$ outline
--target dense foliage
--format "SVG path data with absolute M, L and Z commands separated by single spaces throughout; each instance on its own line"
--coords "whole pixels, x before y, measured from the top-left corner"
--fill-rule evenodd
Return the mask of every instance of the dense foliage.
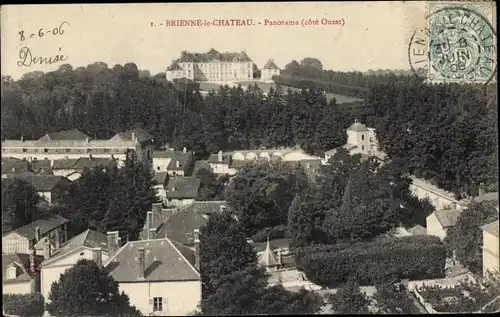
M 43 316 L 45 310 L 44 307 L 44 297 L 39 293 L 30 293 L 26 294 L 3 294 L 3 310 L 5 314 L 18 316 L 21 317 L 39 317 Z
M 47 311 L 53 316 L 81 316 L 82 312 L 89 316 L 131 316 L 141 316 L 140 312 L 133 306 L 130 305 L 128 296 L 124 293 L 119 293 L 118 284 L 109 274 L 106 268 L 99 267 L 95 262 L 82 259 L 60 276 L 59 280 L 53 282 L 49 295 L 50 302 L 46 306 Z
M 37 205 L 41 200 L 41 198 L 31 184 L 23 180 L 16 178 L 11 179 L 2 179 L 2 232 L 7 232 L 19 228 L 36 220 L 42 215 Z
M 282 239 L 287 237 L 287 229 L 286 225 L 277 225 L 279 226 L 271 227 L 267 227 L 257 232 L 249 238 L 253 241 L 256 242 L 265 242 L 269 237 L 269 240 Z
M 469 268 L 472 272 L 482 274 L 483 234 L 482 226 L 491 222 L 498 218 L 498 213 L 496 209 L 495 203 L 484 201 L 486 202 L 473 203 L 464 211 L 459 216 L 456 225 L 448 230 L 444 241 L 449 251 L 449 253 L 455 251 L 456 256 L 460 263 Z
M 154 176 L 148 165 L 137 160 L 134 152 L 128 152 L 123 167 L 118 169 L 114 163 L 106 167 L 100 166 L 96 168 L 84 170 L 82 176 L 72 183 L 63 203 L 62 215 L 68 217 L 74 226 L 76 231 L 80 232 L 88 228 L 102 232 L 115 231 L 127 232 L 128 239 L 136 239 L 143 227 L 147 211 L 150 210 L 152 204 L 158 201 L 154 187 Z
M 409 237 L 380 239 L 369 242 L 361 242 L 353 244 L 344 249 L 340 248 L 333 251 L 305 252 L 298 264 L 311 282 L 324 286 L 330 286 L 345 282 L 352 278 L 364 285 L 370 285 L 394 279 L 426 279 L 442 277 L 443 275 L 446 257 L 446 250 L 439 238 L 430 236 L 411 236 Z
M 219 177 L 217 175 L 206 169 L 202 168 L 196 172 L 195 176 L 200 179 L 200 185 L 198 193 L 197 200 L 202 201 L 209 201 L 224 200 L 224 192 L 227 185 L 229 181 L 229 177 L 227 175 Z
M 327 299 L 327 303 L 331 304 L 333 312 L 337 314 L 365 314 L 369 313 L 370 300 L 368 296 L 360 290 L 360 288 L 358 284 L 352 281 L 349 281 L 341 287 L 337 289 L 335 293 L 328 295 Z
M 308 184 L 308 179 L 301 169 L 292 167 L 288 164 L 277 161 L 272 163 L 264 162 L 262 163 L 258 162 L 245 165 L 231 181 L 226 191 L 226 199 L 241 223 L 245 233 L 249 236 L 267 227 L 271 227 L 281 225 L 285 225 L 287 222 L 289 208 L 294 196 L 304 188 Z
M 281 286 L 268 287 L 267 276 L 262 268 L 258 268 L 256 255 L 252 248 L 247 242 L 241 226 L 228 212 L 221 215 L 212 215 L 205 226 L 200 229 L 200 257 L 202 284 L 202 291 L 201 314 L 206 315 L 237 315 L 260 314 L 312 314 L 317 312 L 322 304 L 321 299 L 313 293 L 305 290 L 295 293 L 289 292 Z
M 382 283 L 384 284 L 377 285 L 375 294 L 371 297 L 377 310 L 377 314 L 420 314 L 421 312 L 413 301 L 413 299 L 409 297 L 409 293 L 404 286 L 400 284 L 396 285 L 388 283 Z

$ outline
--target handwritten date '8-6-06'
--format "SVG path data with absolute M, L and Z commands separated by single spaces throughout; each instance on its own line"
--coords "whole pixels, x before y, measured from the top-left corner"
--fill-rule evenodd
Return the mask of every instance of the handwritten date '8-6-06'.
M 28 38 L 41 38 L 46 35 L 50 34 L 55 35 L 64 35 L 65 32 L 64 27 L 66 26 L 70 27 L 71 26 L 67 21 L 63 21 L 58 27 L 50 28 L 40 28 L 36 31 L 31 33 L 26 33 L 26 35 L 24 30 L 22 30 L 18 32 L 20 39 L 20 41 L 24 41 Z

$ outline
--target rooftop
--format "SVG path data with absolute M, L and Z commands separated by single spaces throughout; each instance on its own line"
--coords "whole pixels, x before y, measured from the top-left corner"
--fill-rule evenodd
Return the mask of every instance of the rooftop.
M 359 122 L 357 121 L 359 120 L 355 120 L 355 121 L 351 126 L 347 128 L 347 130 L 359 132 L 367 132 L 369 131 L 367 127 L 363 124 Z
M 181 52 L 181 57 L 176 62 L 197 62 L 195 63 L 206 62 L 220 61 L 223 62 L 250 62 L 252 61 L 249 57 L 244 51 L 240 52 L 229 52 L 221 53 L 212 48 L 211 50 L 206 53 L 192 53 L 185 51 Z
M 199 272 L 194 268 L 195 260 L 195 255 L 193 251 L 179 243 L 166 238 L 162 239 L 135 241 L 127 243 L 104 265 L 110 269 L 110 273 L 117 282 L 178 281 L 199 281 L 200 277 Z M 139 248 L 145 248 L 145 267 L 144 278 L 138 278 L 139 266 L 137 256 Z
M 196 198 L 198 194 L 198 190 L 200 185 L 200 179 L 195 177 L 179 176 L 174 176 L 169 179 L 167 185 L 165 186 L 166 190 L 166 197 L 170 199 L 187 198 Z
M 57 215 L 49 215 L 51 216 L 46 216 L 31 223 L 10 232 L 3 235 L 4 236 L 13 232 L 25 237 L 29 239 L 35 239 L 35 228 L 38 227 L 40 228 L 40 234 L 44 234 L 60 226 L 69 222 L 69 220 L 61 216 Z
M 69 130 L 54 132 L 48 133 L 39 139 L 41 141 L 51 141 L 72 140 L 85 140 L 90 137 L 84 133 L 76 129 L 71 129 L 73 130 Z
M 48 175 L 40 175 L 29 173 L 24 173 L 23 172 L 19 173 L 13 174 L 9 176 L 10 179 L 19 178 L 30 183 L 34 187 L 37 192 L 49 192 L 55 189 L 59 184 L 66 183 L 66 184 L 70 182 L 68 179 L 62 176 Z
M 444 229 L 445 228 L 455 226 L 456 223 L 460 214 L 461 214 L 461 210 L 438 210 L 434 212 L 434 213 L 436 217 Z
M 447 191 L 440 188 L 433 184 L 428 181 L 418 178 L 414 176 L 410 176 L 413 185 L 421 188 L 425 190 L 433 192 L 454 202 L 467 203 L 466 201 L 458 201 L 455 197 L 453 193 Z
M 209 166 L 208 160 L 197 160 L 195 163 L 193 171 L 193 175 L 197 175 L 196 174 L 199 170 L 204 169 L 208 171 L 211 171 L 210 164 Z
M 276 266 L 280 265 L 278 257 L 275 255 L 270 246 L 270 244 L 269 239 L 266 244 L 266 248 L 263 253 L 259 256 L 258 261 L 259 265 L 266 267 L 269 267 Z
M 264 66 L 263 69 L 279 69 L 279 68 L 274 62 L 272 59 L 269 59 Z
M 46 265 L 54 259 L 66 254 L 76 249 L 81 247 L 96 248 L 102 248 L 103 252 L 108 252 L 107 237 L 105 234 L 93 230 L 87 229 L 87 230 L 79 234 L 63 244 L 53 253 L 52 257 L 43 264 Z
M 34 275 L 30 273 L 30 255 L 21 253 L 15 253 L 13 254 L 2 254 L 2 273 L 3 283 L 16 283 L 26 281 L 31 281 Z M 15 263 L 17 267 L 16 278 L 14 279 L 7 279 L 7 268 Z M 36 260 L 39 264 L 44 260 L 43 256 L 36 256 Z
M 2 174 L 9 174 L 29 170 L 29 162 L 25 160 L 21 160 L 12 158 L 2 158 L 1 161 L 1 170 Z
M 114 159 L 106 158 L 81 158 L 77 159 L 70 159 L 54 160 L 53 164 L 52 169 L 74 169 L 81 170 L 85 168 L 94 168 L 100 165 L 104 166 L 112 162 Z
M 187 168 L 192 157 L 192 152 L 176 151 L 172 151 L 169 150 L 165 151 L 153 151 L 153 158 L 171 158 L 168 164 L 167 169 L 172 171 L 177 170 L 182 171 Z M 179 162 L 179 167 L 177 167 L 177 162 Z
M 168 179 L 168 173 L 166 172 L 155 172 L 155 181 L 157 185 L 162 185 L 162 186 L 166 185 L 166 183 Z
M 194 238 L 193 233 L 194 229 L 199 229 L 208 222 L 208 218 L 204 215 L 200 214 L 193 208 L 186 208 L 170 216 L 170 218 L 166 221 L 165 226 L 167 233 L 168 238 L 184 245 L 194 245 Z
M 133 137 L 134 135 L 138 142 L 143 142 L 148 141 L 153 139 L 153 136 L 143 129 L 141 128 L 136 128 L 127 131 L 116 134 L 115 136 L 110 139 L 111 140 L 118 138 L 125 141 L 135 141 Z
M 499 221 L 497 218 L 497 220 L 483 226 L 483 230 L 497 237 L 499 237 Z

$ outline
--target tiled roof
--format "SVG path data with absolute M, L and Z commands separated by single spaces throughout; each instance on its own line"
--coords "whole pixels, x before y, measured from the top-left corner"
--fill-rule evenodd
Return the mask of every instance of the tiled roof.
M 422 179 L 418 178 L 414 176 L 409 176 L 412 180 L 412 184 L 423 189 L 434 193 L 453 201 L 465 204 L 469 202 L 465 200 L 460 201 L 456 200 L 454 195 L 452 193 L 442 189 L 431 183 Z
M 147 141 L 153 139 L 153 136 L 143 129 L 141 128 L 135 128 L 137 129 L 132 129 L 125 132 L 122 132 L 117 134 L 109 140 L 113 140 L 116 138 L 129 141 L 134 141 L 132 138 L 132 134 L 135 133 L 135 137 L 137 138 L 138 142 L 142 142 Z
M 39 139 L 39 140 L 44 141 L 67 140 L 85 140 L 90 137 L 87 135 L 76 129 L 72 129 L 74 130 L 70 130 L 55 132 L 48 133 Z
M 185 209 L 173 214 L 167 221 L 165 224 L 165 227 L 167 231 L 167 235 L 169 239 L 176 241 L 184 245 L 190 245 L 194 244 L 193 229 L 199 229 L 209 220 L 200 214 L 193 208 L 188 208 L 190 209 Z
M 105 265 L 109 268 L 111 276 L 118 282 L 163 281 L 200 281 L 200 275 L 194 266 L 195 262 L 194 251 L 170 240 L 165 238 L 163 239 L 136 241 L 129 242 L 122 247 Z M 138 278 L 139 264 L 137 260 L 138 248 L 145 248 L 145 266 L 144 279 Z
M 153 158 L 169 158 L 171 159 L 167 167 L 167 170 L 175 171 L 180 170 L 178 171 L 184 170 L 187 168 L 190 161 L 192 157 L 192 153 L 188 152 L 184 153 L 183 151 L 170 151 L 166 150 L 168 151 L 154 151 L 153 154 Z M 177 160 L 179 163 L 179 167 L 177 167 Z
M 434 212 L 434 213 L 439 222 L 443 228 L 453 227 L 456 223 L 460 214 L 461 214 L 461 210 L 438 210 Z
M 29 170 L 29 162 L 25 160 L 21 160 L 13 158 L 2 158 L 1 161 L 1 173 L 4 174 L 9 174 Z
M 198 190 L 200 185 L 200 179 L 195 177 L 175 176 L 170 178 L 166 186 L 165 185 L 166 191 L 166 197 L 174 199 L 177 198 L 196 198 L 198 194 Z
M 166 70 L 169 71 L 175 71 L 182 70 L 182 69 L 178 64 L 176 61 L 172 61 L 174 62 L 169 66 L 168 66 Z
M 278 69 L 280 68 L 276 65 L 272 59 L 269 59 L 265 65 L 264 65 L 263 69 Z
M 250 62 L 252 61 L 249 57 L 245 52 L 235 53 L 225 52 L 227 53 L 221 53 L 213 49 L 206 53 L 196 53 L 182 52 L 180 57 L 176 62 L 210 62 L 215 61 L 230 62 L 235 61 L 246 62 Z
M 277 257 L 272 250 L 270 246 L 270 242 L 268 241 L 267 240 L 266 247 L 266 248 L 263 253 L 259 256 L 258 261 L 258 262 L 261 266 L 268 267 L 275 266 L 279 265 L 279 261 Z
M 427 233 L 427 229 L 419 225 L 417 225 L 413 227 L 407 229 L 407 231 L 413 235 L 426 235 Z
M 70 159 L 54 160 L 52 169 L 70 169 L 83 170 L 85 167 L 90 168 L 94 168 L 100 165 L 105 166 L 114 160 L 110 158 L 80 158 L 78 159 Z
M 359 132 L 369 131 L 367 127 L 363 124 L 355 120 L 355 124 L 354 122 L 349 128 L 348 126 L 347 130 Z
M 85 140 L 58 140 L 54 141 L 32 140 L 20 141 L 22 140 L 6 140 L 2 142 L 2 148 L 29 148 L 33 147 L 40 148 L 51 148 L 55 147 L 70 148 L 135 148 L 135 141 L 129 140 L 124 140 L 115 138 L 108 140 L 89 140 L 89 143 Z
M 483 230 L 497 237 L 499 237 L 499 221 L 497 218 L 497 220 L 483 226 Z
M 14 254 L 2 254 L 2 275 L 4 284 L 9 283 L 14 283 L 26 281 L 31 281 L 33 277 L 30 271 L 30 254 L 16 253 Z M 15 279 L 7 279 L 7 268 L 14 262 L 17 266 L 17 273 Z M 37 263 L 41 263 L 44 260 L 43 256 L 36 255 L 35 259 Z
M 60 246 L 60 248 L 54 252 L 51 258 L 44 263 L 45 266 L 54 259 L 58 258 L 63 255 L 67 254 L 72 251 L 83 246 L 83 247 L 94 248 L 102 248 L 103 252 L 108 252 L 107 237 L 105 234 L 93 230 L 87 229 L 87 230 L 74 237 Z
M 168 180 L 168 173 L 166 172 L 155 172 L 155 181 L 157 185 L 165 185 L 167 180 Z
M 195 163 L 193 171 L 193 175 L 197 175 L 196 174 L 199 170 L 204 169 L 210 171 L 211 171 L 210 164 L 209 166 L 208 160 L 197 160 Z
M 42 159 L 44 160 L 33 160 L 31 163 L 31 169 L 35 171 L 36 171 L 47 170 L 45 171 L 51 170 L 51 161 L 47 159 Z
M 60 184 L 67 184 L 71 181 L 62 176 L 48 175 L 18 174 L 13 174 L 8 178 L 19 178 L 29 183 L 34 187 L 37 192 L 49 192 L 53 190 Z
M 61 216 L 57 215 L 50 215 L 52 216 L 47 216 L 37 220 L 31 223 L 12 231 L 13 232 L 23 236 L 29 239 L 35 239 L 35 228 L 38 227 L 40 228 L 40 232 L 42 235 L 53 229 L 58 227 L 64 224 L 69 222 L 69 220 Z

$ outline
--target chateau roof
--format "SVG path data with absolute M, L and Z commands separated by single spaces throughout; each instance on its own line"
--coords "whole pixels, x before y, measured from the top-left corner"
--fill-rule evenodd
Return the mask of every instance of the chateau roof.
M 347 130 L 359 132 L 369 131 L 367 127 L 363 124 L 359 122 L 357 121 L 359 120 L 355 120 L 355 121 L 351 126 L 347 128 Z
M 223 62 L 231 62 L 235 61 L 240 62 L 250 62 L 252 61 L 248 55 L 244 51 L 240 52 L 229 52 L 221 53 L 213 49 L 212 48 L 209 52 L 205 53 L 192 53 L 184 51 L 181 53 L 181 57 L 175 62 L 197 62 L 195 63 L 204 62 L 220 61 Z
M 114 159 L 106 158 L 81 158 L 77 159 L 70 159 L 54 160 L 53 164 L 52 169 L 72 169 L 81 170 L 85 168 L 85 167 L 90 168 L 94 168 L 100 165 L 104 166 L 112 162 Z
M 69 130 L 54 132 L 48 133 L 39 139 L 41 141 L 55 141 L 60 140 L 58 141 L 65 140 L 85 140 L 90 137 L 76 129 L 71 129 L 73 130 Z
M 183 70 L 176 61 L 172 61 L 174 62 L 169 66 L 168 66 L 166 70 L 169 71 L 174 71 Z
M 269 59 L 265 65 L 264 65 L 263 69 L 278 69 L 280 68 L 276 65 L 272 59 Z

